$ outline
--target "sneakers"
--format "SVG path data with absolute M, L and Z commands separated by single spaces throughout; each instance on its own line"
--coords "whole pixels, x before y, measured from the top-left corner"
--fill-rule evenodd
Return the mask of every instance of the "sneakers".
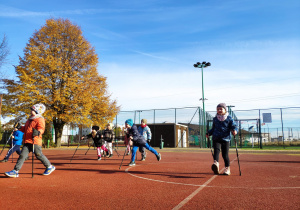
M 49 175 L 56 169 L 52 164 L 51 166 L 47 168 L 43 174 L 44 175 Z
M 108 158 L 111 158 L 113 155 L 114 154 L 110 154 Z
M 6 159 L 4 159 L 0 161 L 1 162 L 7 162 L 9 160 Z
M 136 165 L 135 162 L 131 162 L 130 161 L 129 166 L 135 166 Z
M 98 159 L 96 160 L 100 161 L 101 160 L 101 156 L 98 156 Z
M 130 148 L 129 150 L 127 146 L 127 151 L 126 155 L 130 155 Z
M 161 154 L 159 152 L 157 156 L 156 156 L 158 161 L 162 160 L 161 159 Z
M 141 160 L 141 161 L 145 161 L 145 156 L 143 156 Z
M 230 175 L 231 174 L 230 171 L 230 167 L 225 167 L 224 175 Z
M 211 168 L 214 173 L 215 174 L 219 174 L 219 163 L 215 160 L 211 167 Z
M 13 177 L 14 178 L 19 177 L 19 175 L 18 171 L 14 170 L 13 170 L 9 172 L 5 172 L 5 175 L 9 177 Z

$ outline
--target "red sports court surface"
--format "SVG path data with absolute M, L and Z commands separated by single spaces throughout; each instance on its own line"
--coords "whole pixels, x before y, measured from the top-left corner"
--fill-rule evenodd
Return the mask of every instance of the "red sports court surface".
M 156 148 L 162 155 L 162 159 L 159 163 L 153 154 L 148 152 L 146 162 L 140 162 L 140 152 L 135 167 L 129 167 L 130 157 L 126 155 L 121 170 L 119 168 L 124 152 L 124 147 L 119 147 L 119 158 L 115 151 L 113 157 L 97 161 L 96 150 L 90 150 L 86 156 L 87 146 L 77 149 L 74 159 L 70 162 L 76 148 L 60 149 L 44 149 L 43 152 L 57 169 L 50 176 L 43 176 L 44 167 L 36 158 L 34 166 L 34 178 L 32 178 L 32 166 L 31 159 L 25 162 L 19 174 L 19 178 L 8 178 L 3 173 L 13 169 L 18 155 L 14 153 L 14 162 L 0 163 L 0 183 L 1 195 L 0 203 L 1 209 L 22 209 L 26 208 L 37 209 L 145 209 L 300 209 L 300 151 L 274 152 L 261 151 L 257 152 L 246 152 L 239 150 L 239 154 L 242 176 L 239 175 L 239 170 L 235 149 L 230 151 L 231 169 L 231 176 L 215 175 L 211 172 L 212 156 L 210 150 L 200 149 L 173 149 L 165 148 L 161 150 Z M 223 169 L 224 163 L 220 156 L 220 168 Z M 1 159 L 6 155 L 7 150 L 2 153 Z

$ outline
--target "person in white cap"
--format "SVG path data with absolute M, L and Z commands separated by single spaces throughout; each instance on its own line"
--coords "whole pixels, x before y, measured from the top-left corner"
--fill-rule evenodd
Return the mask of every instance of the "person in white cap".
M 30 108 L 31 114 L 29 118 L 25 124 L 26 125 L 18 129 L 24 133 L 23 139 L 24 143 L 21 153 L 13 170 L 5 173 L 6 176 L 11 177 L 19 177 L 19 171 L 30 152 L 34 151 L 36 158 L 41 161 L 46 168 L 43 175 L 48 175 L 52 173 L 55 169 L 55 168 L 50 162 L 47 158 L 42 152 L 42 135 L 45 130 L 45 120 L 42 116 L 46 109 L 46 108 L 43 104 L 39 103 L 34 105 Z

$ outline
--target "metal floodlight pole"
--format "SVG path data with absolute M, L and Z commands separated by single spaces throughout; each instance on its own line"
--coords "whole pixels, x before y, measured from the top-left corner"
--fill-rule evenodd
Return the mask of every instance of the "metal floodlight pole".
M 201 65 L 202 79 L 202 96 L 203 112 L 203 139 L 205 139 L 206 131 L 206 119 L 205 104 L 204 89 L 203 73 L 203 65 Z
M 203 130 L 202 139 L 205 140 L 206 130 L 206 119 L 205 104 L 205 100 L 206 100 L 204 96 L 204 81 L 203 72 L 203 68 L 205 68 L 212 65 L 210 64 L 212 63 L 203 61 L 202 63 L 198 62 L 195 64 L 194 65 L 195 68 L 201 68 L 202 82 L 202 97 L 203 113 Z

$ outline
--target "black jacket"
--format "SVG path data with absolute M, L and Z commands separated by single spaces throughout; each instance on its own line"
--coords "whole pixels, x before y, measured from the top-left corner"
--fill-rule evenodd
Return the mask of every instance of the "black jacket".
M 101 139 L 102 133 L 99 129 L 99 132 L 98 130 L 94 138 L 92 137 L 92 133 L 87 135 L 87 138 L 92 138 L 94 142 L 95 147 L 101 147 L 104 143 L 104 141 L 102 137 Z
M 128 133 L 128 135 L 133 137 L 132 142 L 133 140 L 133 145 L 138 146 L 144 146 L 146 145 L 146 141 L 144 137 L 139 133 L 136 125 L 134 123 L 133 125 L 130 129 Z
M 111 142 L 115 139 L 115 135 L 113 130 L 111 130 L 105 129 L 103 132 L 103 136 L 105 141 L 110 143 Z

